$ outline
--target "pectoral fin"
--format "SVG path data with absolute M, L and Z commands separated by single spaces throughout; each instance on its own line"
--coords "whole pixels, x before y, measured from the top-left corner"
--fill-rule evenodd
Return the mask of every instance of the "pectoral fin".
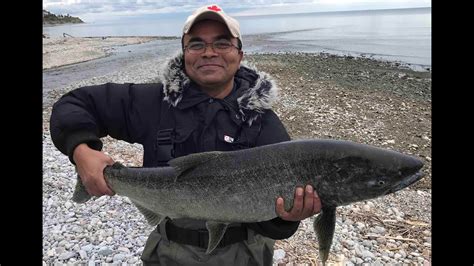
M 150 225 L 155 226 L 159 224 L 165 217 L 164 215 L 161 215 L 154 212 L 150 210 L 136 202 L 132 200 L 131 199 L 132 202 L 137 208 L 144 216 L 147 221 Z
M 317 216 L 314 221 L 313 225 L 318 238 L 319 250 L 319 254 L 322 261 L 324 265 L 328 258 L 329 253 L 331 246 L 335 229 L 336 217 L 336 208 L 334 207 L 326 208 L 322 207 L 322 213 Z
M 84 203 L 88 201 L 92 197 L 87 191 L 81 180 L 80 176 L 78 174 L 77 176 L 77 180 L 74 192 L 73 193 L 72 200 L 77 203 Z
M 225 233 L 228 226 L 228 223 L 221 223 L 213 221 L 207 221 L 206 224 L 206 228 L 208 229 L 209 233 L 209 238 L 208 247 L 206 251 L 206 254 L 210 254 L 218 245 L 222 239 Z

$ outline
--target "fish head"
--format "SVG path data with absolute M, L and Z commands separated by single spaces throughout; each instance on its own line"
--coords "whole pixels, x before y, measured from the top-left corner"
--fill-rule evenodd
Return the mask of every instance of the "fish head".
M 408 159 L 407 157 L 404 167 L 400 168 L 398 172 L 394 173 L 388 178 L 390 186 L 386 191 L 384 195 L 390 194 L 396 192 L 409 186 L 415 183 L 424 177 L 424 173 L 422 172 L 423 162 L 416 158 L 410 156 Z
M 367 145 L 347 142 L 333 142 L 330 150 L 323 155 L 325 159 L 313 163 L 317 170 L 313 171 L 321 176 L 315 178 L 315 182 L 323 204 L 335 206 L 345 205 L 351 203 L 375 198 L 396 192 L 411 185 L 419 180 L 423 177 L 422 169 L 423 163 L 419 158 L 391 150 Z
M 421 170 L 423 166 L 423 162 L 418 158 L 392 151 L 384 151 L 381 157 L 364 158 L 362 162 L 358 162 L 352 161 L 346 171 L 352 171 L 359 174 L 352 175 L 348 174 L 350 177 L 345 180 L 345 186 L 352 191 L 353 195 L 352 201 L 358 201 L 370 199 L 390 194 L 405 188 L 420 180 L 424 176 Z

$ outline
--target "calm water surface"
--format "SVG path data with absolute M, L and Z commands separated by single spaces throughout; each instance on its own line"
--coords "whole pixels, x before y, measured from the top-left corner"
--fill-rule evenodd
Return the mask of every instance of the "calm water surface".
M 339 12 L 237 17 L 241 25 L 245 53 L 290 52 L 324 52 L 342 55 L 364 56 L 407 64 L 411 69 L 420 70 L 431 68 L 431 8 Z M 156 41 L 145 44 L 128 46 L 124 48 L 118 48 L 114 54 L 108 57 L 50 70 L 43 71 L 43 89 L 47 90 L 97 75 L 103 75 L 119 69 L 126 63 L 135 62 L 152 57 L 167 57 L 180 47 L 180 39 L 174 40 Z M 181 27 L 188 14 L 184 14 L 144 16 L 113 21 L 43 27 L 44 33 L 50 36 L 61 36 L 65 33 L 79 37 L 102 36 L 181 36 Z
M 336 12 L 297 14 L 254 16 L 245 16 L 237 17 L 240 23 L 246 52 L 286 52 L 290 51 L 311 52 L 325 52 L 339 54 L 364 55 L 391 61 L 397 61 L 427 67 L 431 67 L 431 8 L 413 8 L 405 9 Z M 48 27 L 43 27 L 44 33 L 50 36 L 60 36 L 64 33 L 79 37 L 98 36 L 181 36 L 182 25 L 188 14 L 180 13 L 171 15 L 149 15 L 112 21 Z

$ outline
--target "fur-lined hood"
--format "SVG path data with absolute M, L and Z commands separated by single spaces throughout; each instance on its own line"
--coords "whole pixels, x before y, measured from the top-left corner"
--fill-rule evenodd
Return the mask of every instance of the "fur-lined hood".
M 241 79 L 247 81 L 249 85 L 240 95 L 237 99 L 238 108 L 243 121 L 251 125 L 253 121 L 267 109 L 271 108 L 278 98 L 278 89 L 273 79 L 266 73 L 258 70 L 247 62 L 242 62 L 235 76 L 236 79 Z M 184 90 L 190 85 L 191 81 L 184 71 L 184 58 L 181 50 L 177 55 L 168 60 L 160 73 L 160 79 L 163 84 L 164 96 L 164 100 L 175 107 L 182 99 Z

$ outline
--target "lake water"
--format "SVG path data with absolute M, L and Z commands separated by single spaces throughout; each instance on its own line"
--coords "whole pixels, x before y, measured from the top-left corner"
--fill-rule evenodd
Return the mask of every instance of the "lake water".
M 431 67 L 431 8 L 413 8 L 405 9 L 335 12 L 256 16 L 245 16 L 235 17 L 240 21 L 245 52 L 255 53 L 262 52 L 323 52 L 346 55 L 365 56 L 392 61 L 397 61 L 425 68 Z M 43 27 L 43 32 L 50 36 L 61 36 L 65 33 L 79 37 L 102 36 L 181 36 L 182 26 L 188 14 L 149 15 L 112 21 Z

